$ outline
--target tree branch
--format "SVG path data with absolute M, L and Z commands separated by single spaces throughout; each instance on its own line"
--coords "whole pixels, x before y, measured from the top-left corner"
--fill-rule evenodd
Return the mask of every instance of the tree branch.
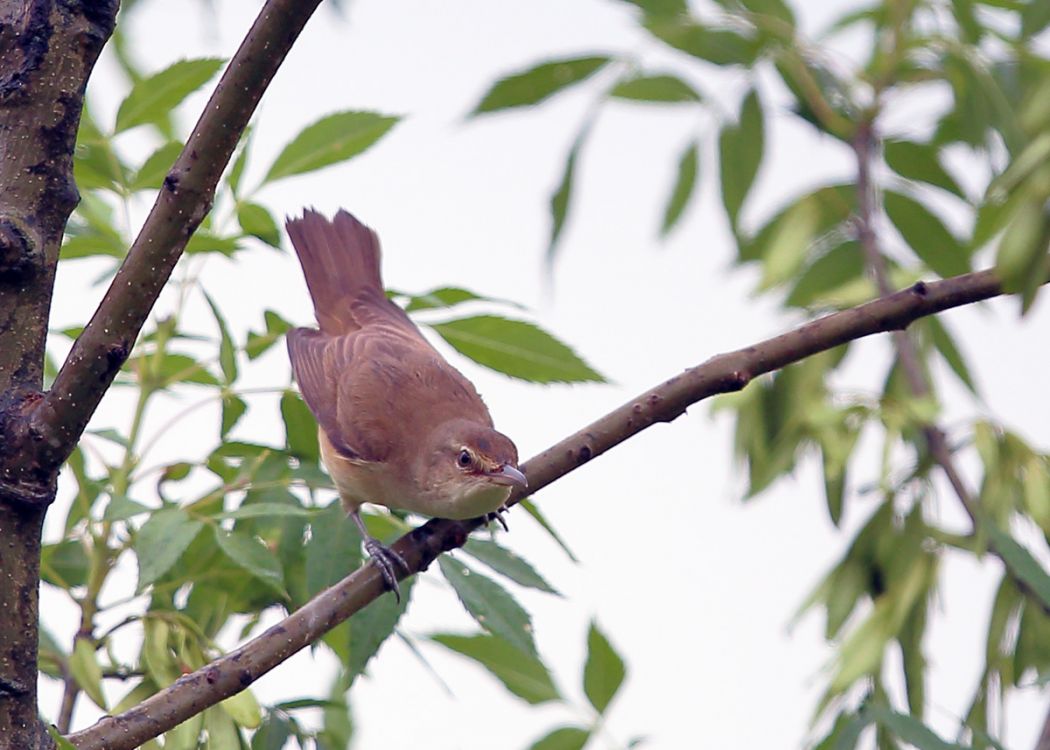
M 688 406 L 716 394 L 740 390 L 756 377 L 847 342 L 876 333 L 902 329 L 916 319 L 1002 294 L 1000 284 L 993 272 L 989 270 L 926 284 L 921 282 L 907 290 L 815 320 L 792 331 L 731 353 L 719 355 L 670 379 L 630 401 L 526 462 L 522 467 L 534 493 L 657 422 L 669 422 L 684 413 Z M 81 750 L 130 750 L 244 688 L 382 594 L 384 585 L 376 569 L 368 564 L 315 597 L 284 620 L 231 653 L 182 678 L 122 715 L 104 717 L 97 724 L 68 738 Z M 434 519 L 399 539 L 393 547 L 410 566 L 407 576 L 426 569 L 439 554 L 463 545 L 470 532 L 482 524 L 480 519 L 460 522 Z M 512 497 L 512 504 L 522 499 L 520 495 Z
M 89 324 L 78 338 L 52 386 L 32 415 L 32 431 L 45 439 L 40 442 L 46 463 L 56 468 L 68 457 L 113 379 L 128 356 L 138 334 L 192 234 L 210 210 L 216 186 L 264 91 L 320 0 L 268 0 L 220 80 L 177 161 L 168 174 L 147 219 Z

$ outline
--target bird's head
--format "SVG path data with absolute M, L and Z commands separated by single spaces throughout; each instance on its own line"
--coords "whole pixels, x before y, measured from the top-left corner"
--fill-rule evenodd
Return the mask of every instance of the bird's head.
M 514 488 L 527 488 L 526 476 L 518 469 L 517 449 L 510 439 L 489 426 L 466 420 L 451 420 L 432 431 L 427 438 L 419 485 L 426 487 L 427 493 L 442 510 L 440 517 L 459 519 L 472 518 L 492 512 L 502 505 Z

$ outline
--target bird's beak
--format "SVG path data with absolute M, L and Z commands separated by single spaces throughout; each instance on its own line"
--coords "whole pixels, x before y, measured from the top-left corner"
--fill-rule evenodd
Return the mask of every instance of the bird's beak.
M 525 490 L 528 486 L 527 478 L 522 472 L 510 464 L 503 464 L 500 469 L 488 474 L 489 478 L 499 484 L 511 486 L 516 486 Z

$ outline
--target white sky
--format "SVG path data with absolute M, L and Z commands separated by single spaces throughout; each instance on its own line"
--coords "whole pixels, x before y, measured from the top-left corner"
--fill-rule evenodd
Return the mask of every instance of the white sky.
M 551 287 L 545 284 L 542 259 L 549 230 L 547 203 L 577 129 L 601 85 L 599 79 L 536 110 L 467 121 L 463 118 L 493 79 L 549 57 L 606 51 L 677 69 L 731 112 L 749 80 L 746 74 L 687 64 L 639 31 L 626 4 L 595 2 L 358 1 L 341 20 L 324 8 L 316 15 L 263 100 L 247 182 L 257 180 L 283 143 L 325 112 L 363 108 L 408 115 L 378 147 L 347 165 L 277 184 L 259 197 L 280 216 L 310 204 L 328 213 L 345 206 L 379 231 L 384 243 L 386 284 L 414 292 L 449 283 L 529 305 L 540 323 L 569 343 L 616 385 L 547 388 L 521 384 L 454 358 L 484 395 L 498 424 L 528 457 L 682 368 L 783 331 L 796 323 L 769 299 L 751 297 L 757 274 L 729 268 L 733 254 L 717 195 L 715 154 L 708 148 L 701 159 L 702 191 L 678 232 L 661 245 L 656 230 L 679 150 L 695 133 L 713 134 L 713 119 L 688 108 L 669 113 L 623 102 L 606 107 L 578 165 L 577 192 Z M 832 652 L 822 641 L 823 619 L 810 614 L 789 632 L 789 619 L 873 508 L 872 498 L 851 496 L 843 534 L 827 521 L 818 466 L 812 460 L 753 503 L 739 503 L 743 481 L 731 458 L 730 421 L 700 405 L 671 425 L 660 425 L 546 489 L 536 499 L 582 561 L 574 567 L 521 511 L 511 514 L 508 542 L 568 596 L 564 600 L 521 591 L 533 616 L 539 649 L 564 692 L 585 707 L 580 681 L 587 622 L 595 617 L 628 663 L 629 678 L 609 713 L 610 748 L 646 734 L 651 748 L 798 746 L 805 737 Z M 481 670 L 435 646 L 423 650 L 454 692 L 447 695 L 401 643 L 389 643 L 352 693 L 360 747 L 523 748 L 555 726 L 584 718 L 558 707 L 528 708 Z M 975 414 L 995 414 L 1045 451 L 1050 411 L 1038 373 L 1050 365 L 1045 346 L 1046 303 L 1019 324 L 1013 302 L 946 314 L 977 374 L 987 403 L 975 404 L 955 387 L 947 390 L 945 424 L 959 428 Z M 929 722 L 950 737 L 979 677 L 987 616 L 999 567 L 949 558 L 927 647 L 931 668 Z M 300 324 L 313 321 L 308 298 L 293 257 L 260 248 L 234 260 L 209 259 L 201 276 L 240 340 L 267 307 Z M 232 0 L 207 11 L 196 4 L 148 3 L 129 28 L 142 64 L 153 70 L 184 56 L 231 55 L 256 10 L 256 4 Z M 850 171 L 844 148 L 818 136 L 766 97 L 773 114 L 765 165 L 745 217 L 762 218 L 789 196 Z M 410 634 L 473 628 L 435 571 L 424 575 L 404 626 Z M 301 654 L 253 687 L 263 702 L 326 692 L 333 667 Z M 84 322 L 100 296 L 94 266 L 69 264 L 61 269 L 53 325 L 60 327 Z M 193 457 L 215 440 L 215 413 L 203 410 L 182 421 L 158 445 L 151 463 Z M 1032 748 L 1050 697 L 1032 691 L 1008 704 L 1008 747 Z M 841 381 L 852 388 L 875 388 L 891 356 L 885 339 L 861 344 Z M 283 438 L 275 406 L 261 398 L 237 434 L 274 444 Z M 248 370 L 247 385 L 281 387 L 289 381 L 281 346 Z M 43 616 L 64 640 L 74 633 L 73 609 L 45 590 Z M 93 87 L 104 105 L 97 115 L 104 124 L 117 104 L 112 60 L 104 59 Z M 110 394 L 94 425 L 126 424 L 130 402 L 123 394 Z M 847 3 L 805 3 L 804 28 L 813 34 Z M 147 436 L 197 397 L 163 404 L 148 415 Z M 895 121 L 907 130 L 934 101 L 904 103 Z M 861 482 L 875 477 L 878 443 L 867 437 Z M 191 325 L 212 333 L 208 309 L 196 298 L 188 315 Z M 845 68 L 863 44 L 841 41 L 831 59 Z M 112 601 L 133 586 L 134 565 L 125 565 L 126 576 L 105 592 Z M 938 508 L 946 524 L 962 527 L 960 515 L 948 495 Z M 58 689 L 44 685 L 41 705 L 58 707 Z M 78 727 L 96 716 L 81 700 Z M 49 535 L 57 534 L 62 511 L 52 514 Z M 191 124 L 200 101 L 184 109 Z

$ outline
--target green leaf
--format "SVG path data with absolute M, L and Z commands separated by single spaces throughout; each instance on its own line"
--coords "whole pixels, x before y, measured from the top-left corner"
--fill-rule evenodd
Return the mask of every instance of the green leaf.
M 245 347 L 245 351 L 250 360 L 254 360 L 273 346 L 293 326 L 271 310 L 265 310 L 264 315 L 265 331 L 261 333 L 250 332 Z
M 202 292 L 216 322 L 220 335 L 219 361 L 225 384 L 230 385 L 237 379 L 238 371 L 236 357 L 236 350 L 226 322 L 218 306 L 207 292 Z
M 219 704 L 230 717 L 239 725 L 249 729 L 253 729 L 260 726 L 262 719 L 260 706 L 251 689 L 246 689 L 225 699 Z M 238 745 L 236 750 L 240 750 Z
M 247 404 L 243 399 L 231 393 L 224 393 L 222 399 L 220 433 L 220 438 L 225 439 L 228 434 L 240 419 L 247 412 Z
M 253 735 L 251 741 L 251 750 L 283 750 L 292 734 L 292 725 L 290 721 L 275 713 L 270 713 Z
M 240 185 L 248 159 L 253 131 L 249 125 L 242 134 L 238 153 L 227 173 L 226 182 L 232 194 L 237 198 L 240 194 Z
M 955 180 L 942 166 L 938 157 L 939 149 L 936 144 L 897 140 L 889 140 L 884 143 L 884 157 L 889 167 L 898 174 L 907 179 L 918 181 L 943 189 L 964 200 L 966 196 Z
M 536 653 L 530 616 L 513 597 L 494 581 L 480 574 L 448 556 L 441 556 L 438 561 L 442 574 L 451 585 L 466 610 L 484 630 L 505 640 L 516 648 L 534 657 Z
M 694 142 L 689 144 L 679 157 L 676 180 L 664 212 L 661 228 L 661 235 L 665 236 L 677 225 L 694 190 L 698 171 L 699 149 L 699 143 Z
M 263 185 L 287 177 L 317 170 L 330 165 L 348 160 L 368 149 L 391 129 L 401 118 L 360 111 L 346 111 L 326 116 L 303 129 L 281 152 L 271 166 L 264 179 Z
M 166 388 L 178 383 L 188 383 L 211 386 L 220 386 L 220 381 L 206 369 L 204 365 L 192 357 L 183 354 L 165 353 L 159 367 L 154 370 L 153 367 L 157 360 L 151 357 L 136 357 L 131 360 L 137 367 L 143 359 L 147 360 L 145 366 L 156 378 L 156 386 Z
M 159 147 L 149 156 L 130 181 L 129 190 L 138 191 L 148 189 L 159 189 L 183 149 L 183 143 L 176 141 L 169 141 Z
M 189 255 L 207 253 L 217 253 L 231 258 L 238 250 L 242 249 L 240 238 L 232 236 L 220 236 L 205 230 L 198 230 L 190 239 L 185 248 L 184 252 Z
M 137 515 L 151 511 L 150 507 L 136 501 L 125 495 L 113 495 L 106 507 L 102 517 L 104 521 L 125 521 Z
M 529 750 L 582 750 L 590 738 L 590 732 L 582 727 L 566 726 L 555 729 L 531 745 Z
M 215 518 L 238 520 L 252 518 L 295 517 L 307 517 L 311 515 L 311 511 L 301 506 L 288 503 L 262 502 L 257 502 L 217 514 Z
M 762 48 L 757 40 L 735 30 L 710 28 L 691 20 L 669 20 L 661 18 L 646 18 L 645 26 L 652 34 L 671 46 L 697 58 L 721 66 L 733 65 L 752 66 Z
M 264 207 L 256 203 L 247 202 L 237 204 L 237 216 L 238 222 L 245 233 L 255 237 L 276 248 L 280 248 L 280 230 L 271 213 Z
M 1021 33 L 1023 38 L 1029 39 L 1041 33 L 1050 23 L 1050 5 L 1044 2 L 1035 1 L 1026 4 L 1022 4 L 1023 9 L 1021 13 Z
M 432 328 L 460 353 L 480 364 L 513 377 L 538 383 L 565 382 L 605 382 L 604 378 L 587 364 L 567 346 L 534 324 L 492 315 L 481 315 L 432 324 Z
M 548 584 L 533 567 L 532 565 L 512 551 L 492 541 L 472 538 L 468 540 L 463 550 L 496 571 L 509 578 L 520 585 L 561 596 L 561 594 Z
M 240 532 L 228 532 L 216 526 L 214 530 L 216 542 L 228 558 L 285 597 L 289 596 L 284 587 L 284 577 L 280 561 L 263 543 L 256 538 Z
M 519 504 L 547 533 L 557 544 L 571 561 L 575 563 L 580 562 L 553 526 L 529 498 L 523 498 Z
M 921 722 L 911 716 L 899 713 L 880 705 L 869 705 L 864 711 L 872 720 L 894 733 L 898 738 L 920 750 L 964 750 L 964 746 L 943 740 Z
M 137 83 L 119 107 L 116 119 L 115 132 L 119 133 L 142 124 L 156 122 L 165 117 L 189 95 L 206 84 L 226 62 L 218 57 L 178 61 L 167 68 Z
M 884 195 L 884 205 L 887 214 L 906 242 L 920 259 L 932 270 L 943 277 L 960 275 L 970 271 L 968 251 L 945 226 L 941 220 L 923 205 L 912 198 L 898 192 L 886 191 Z
M 280 400 L 280 408 L 285 427 L 287 450 L 293 455 L 301 459 L 309 460 L 316 463 L 320 458 L 318 439 L 318 426 L 316 420 L 305 403 L 298 394 L 292 391 L 285 391 Z
M 672 17 L 685 15 L 688 11 L 688 7 L 687 0 L 625 0 L 636 6 L 642 10 L 646 17 Z
M 560 696 L 545 665 L 538 658 L 521 651 L 500 638 L 488 635 L 465 636 L 449 634 L 432 635 L 432 640 L 479 663 L 503 683 L 510 692 L 533 705 L 553 700 L 559 700 Z
M 583 143 L 589 132 L 589 127 L 584 127 L 578 135 L 571 148 L 566 160 L 565 167 L 559 185 L 550 198 L 550 210 L 552 219 L 551 234 L 546 254 L 548 262 L 553 260 L 558 249 L 558 243 L 564 228 L 571 200 L 575 167 L 576 162 Z
M 476 301 L 483 302 L 492 302 L 524 309 L 524 307 L 512 301 L 479 295 L 469 290 L 458 287 L 442 287 L 433 289 L 420 295 L 413 295 L 402 293 L 396 293 L 395 296 L 408 297 L 408 301 L 405 307 L 406 312 L 414 312 L 419 310 L 449 308 L 468 302 Z
M 611 97 L 635 101 L 665 103 L 697 102 L 701 101 L 701 95 L 690 85 L 677 76 L 667 74 L 655 75 L 643 75 L 639 74 L 622 80 L 610 92 Z
M 1041 601 L 1043 608 L 1050 608 L 1050 575 L 1027 549 L 1021 545 L 1009 534 L 1001 529 L 988 518 L 980 519 L 979 528 L 986 533 L 991 545 L 1014 576 L 1025 584 L 1028 588 Z
M 752 89 L 742 102 L 739 119 L 737 125 L 728 125 L 723 128 L 719 138 L 721 188 L 724 205 L 732 227 L 737 228 L 739 212 L 752 186 L 762 160 L 764 151 L 764 118 L 757 90 Z
M 334 501 L 315 515 L 311 522 L 311 538 L 306 547 L 306 582 L 308 594 L 312 596 L 337 582 L 362 565 L 361 538 L 359 530 L 343 509 L 338 501 Z M 383 597 L 384 601 L 394 597 Z
M 86 638 L 77 638 L 75 644 L 73 652 L 69 660 L 70 671 L 79 686 L 95 704 L 104 710 L 108 707 L 102 689 L 102 671 L 96 657 L 96 650 L 92 643 Z
M 349 653 L 345 678 L 350 685 L 358 675 L 363 673 L 367 664 L 378 651 L 387 638 L 394 633 L 396 625 L 405 612 L 411 599 L 412 588 L 416 579 L 410 578 L 400 583 L 401 593 L 400 600 L 390 596 L 381 597 L 353 615 L 349 620 L 350 637 L 349 644 Z
M 1020 293 L 1022 298 L 1022 312 L 1028 312 L 1050 269 L 1047 260 L 1047 248 L 1050 237 L 1050 221 L 1045 208 L 1045 198 L 1036 197 L 1024 201 L 1019 207 L 1002 237 L 996 256 L 996 270 L 1002 280 L 1004 290 L 1011 293 Z
M 589 701 L 599 714 L 603 714 L 621 686 L 626 674 L 626 670 L 623 661 L 593 621 L 589 629 L 587 644 L 588 652 L 583 678 L 584 691 Z
M 591 56 L 550 61 L 504 78 L 493 84 L 473 111 L 472 115 L 539 103 L 558 92 L 586 79 L 610 61 L 607 56 Z
M 799 275 L 786 299 L 786 305 L 805 308 L 824 305 L 833 305 L 836 291 L 857 280 L 863 280 L 865 267 L 862 249 L 857 241 L 849 240 L 833 247 L 814 261 Z
M 769 238 L 762 261 L 763 272 L 759 288 L 764 290 L 778 286 L 795 278 L 803 265 L 813 245 L 814 239 L 818 230 L 821 217 L 820 211 L 812 202 L 800 201 L 785 214 L 782 220 L 777 223 L 776 230 Z
M 139 569 L 138 585 L 136 590 L 140 592 L 167 572 L 175 563 L 201 530 L 203 524 L 190 518 L 181 508 L 167 508 L 156 512 L 145 523 L 135 536 L 134 548 L 138 559 Z
M 57 750 L 78 750 L 71 742 L 61 735 L 57 728 L 53 725 L 48 725 L 48 732 L 51 738 L 54 742 Z
M 41 552 L 41 579 L 60 588 L 68 589 L 86 584 L 90 562 L 83 543 L 77 539 L 68 539 L 56 543 L 43 545 Z
M 972 394 L 978 396 L 977 386 L 962 354 L 956 346 L 953 338 L 938 316 L 931 316 L 925 319 L 925 323 L 930 333 L 932 343 L 938 352 L 953 372 Z

